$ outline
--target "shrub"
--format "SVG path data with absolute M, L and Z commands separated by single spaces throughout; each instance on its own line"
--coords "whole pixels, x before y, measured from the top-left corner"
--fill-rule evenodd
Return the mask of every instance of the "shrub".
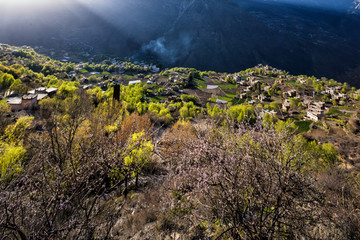
M 316 187 L 315 182 L 308 172 L 311 168 L 307 167 L 313 156 L 307 152 L 306 142 L 294 135 L 291 129 L 285 128 L 279 131 L 270 128 L 238 126 L 238 129 L 225 128 L 217 129 L 210 125 L 210 126 L 198 130 L 196 137 L 184 142 L 182 154 L 178 155 L 170 152 L 169 156 L 172 160 L 172 169 L 169 179 L 171 189 L 178 193 L 172 202 L 174 208 L 181 209 L 185 211 L 176 210 L 180 218 L 188 217 L 196 225 L 201 224 L 200 219 L 207 222 L 207 233 L 209 238 L 255 239 L 311 237 L 312 230 L 321 224 L 323 200 L 323 195 Z M 222 229 L 220 233 L 217 229 Z
M 197 98 L 195 96 L 189 95 L 181 95 L 181 100 L 185 102 L 193 102 L 195 105 L 197 102 Z

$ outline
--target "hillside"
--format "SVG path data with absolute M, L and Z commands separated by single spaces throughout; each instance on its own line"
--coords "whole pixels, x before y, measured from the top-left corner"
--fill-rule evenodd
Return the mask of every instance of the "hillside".
M 25 239 L 252 239 L 293 239 L 297 238 L 316 239 L 359 239 L 360 179 L 360 91 L 354 87 L 331 79 L 302 75 L 297 76 L 267 65 L 260 65 L 231 74 L 212 71 L 200 71 L 193 68 L 159 68 L 152 63 L 130 62 L 102 55 L 90 56 L 92 62 L 64 63 L 38 53 L 29 47 L 18 47 L 0 44 L 0 204 L 0 238 Z M 70 59 L 65 51 L 63 58 Z

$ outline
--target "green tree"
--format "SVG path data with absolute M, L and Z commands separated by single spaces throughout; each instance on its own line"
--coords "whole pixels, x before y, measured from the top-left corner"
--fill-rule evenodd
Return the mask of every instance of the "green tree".
M 193 102 L 195 104 L 197 103 L 197 99 L 196 97 L 191 95 L 187 95 L 183 94 L 182 96 L 181 94 L 181 100 L 185 102 Z
M 252 123 L 256 120 L 255 110 L 254 106 L 250 105 L 244 105 L 243 104 L 239 105 L 230 107 L 227 113 L 233 120 L 240 122 L 242 122 L 246 121 Z
M 194 104 L 193 102 L 186 102 L 183 107 L 179 109 L 180 116 L 184 119 L 192 118 L 195 117 L 196 113 L 198 109 Z
M 0 143 L 0 179 L 4 179 L 8 180 L 12 178 L 15 174 L 18 174 L 22 169 L 21 165 L 23 161 L 26 157 L 26 152 L 25 148 L 21 145 L 11 144 Z
M 334 145 L 330 143 L 323 143 L 321 146 L 321 157 L 324 163 L 324 165 L 329 166 L 334 166 L 335 163 L 336 165 L 338 158 L 338 153 Z
M 1 140 L 9 144 L 13 143 L 17 144 L 24 138 L 26 129 L 30 127 L 34 118 L 34 117 L 23 116 L 18 119 L 15 124 L 7 126 L 7 127 L 4 134 L 1 138 Z
M 6 73 L 2 74 L 0 74 L 0 90 L 5 90 L 9 88 L 15 81 L 14 77 L 13 76 L 13 75 Z
M 16 93 L 23 94 L 27 93 L 28 89 L 28 88 L 25 84 L 24 85 L 20 79 L 16 79 L 12 84 L 10 87 L 10 90 L 14 91 Z
M 75 93 L 78 88 L 76 87 L 80 84 L 77 82 L 69 82 L 63 81 L 61 85 L 58 90 L 57 94 L 62 98 L 65 98 L 74 96 Z
M 4 130 L 5 130 L 5 127 L 9 124 L 10 120 L 7 116 L 10 112 L 11 111 L 9 106 L 7 105 L 6 101 L 0 101 L 0 136 L 2 135 Z
M 0 178 L 8 180 L 13 176 L 21 171 L 22 167 L 21 166 L 23 161 L 26 157 L 26 150 L 22 145 L 22 141 L 24 138 L 26 129 L 29 128 L 34 118 L 32 117 L 20 117 L 15 124 L 7 126 L 3 135 L 0 140 L 0 168 L 1 172 Z

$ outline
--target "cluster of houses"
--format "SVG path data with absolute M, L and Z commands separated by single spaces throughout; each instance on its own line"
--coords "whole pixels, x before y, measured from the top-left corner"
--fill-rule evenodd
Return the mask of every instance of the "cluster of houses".
M 313 96 L 306 96 L 306 94 L 302 95 L 295 89 L 289 89 L 289 90 L 282 92 L 283 101 L 282 104 L 282 111 L 287 112 L 290 114 L 297 113 L 297 111 L 291 111 L 291 98 L 298 99 L 299 101 L 305 109 L 305 118 L 309 119 L 313 121 L 319 121 L 324 118 L 325 107 L 325 103 L 320 101 L 315 101 Z M 247 100 L 248 104 L 253 104 L 257 102 L 270 102 L 271 98 L 266 94 L 262 93 L 271 90 L 271 86 L 263 86 L 259 80 L 254 76 L 250 75 L 245 80 L 240 74 L 236 74 L 231 76 L 235 80 L 237 85 L 242 89 L 239 95 L 239 99 L 249 99 L 252 95 L 252 99 L 248 101 Z M 337 86 L 338 87 L 326 87 L 324 91 L 319 94 L 330 94 L 332 99 L 335 99 L 341 105 L 341 101 L 345 101 L 349 99 L 349 98 L 345 93 L 341 93 L 341 87 Z M 256 68 L 260 68 L 264 71 L 269 72 L 283 73 L 279 70 L 269 67 L 260 65 Z M 292 76 L 279 75 L 277 83 L 281 83 Z M 307 80 L 304 78 L 299 78 L 298 81 L 305 84 Z M 255 96 L 250 93 L 259 89 L 259 94 Z M 218 103 L 223 103 L 219 101 Z M 282 82 L 279 82 L 280 79 Z
M 54 96 L 57 92 L 57 88 L 37 88 L 30 91 L 26 94 L 22 96 L 11 96 L 11 95 L 7 97 L 7 104 L 11 107 L 11 111 L 32 110 L 38 108 L 39 104 L 40 101 L 46 98 L 50 98 Z
M 320 121 L 324 116 L 325 107 L 325 103 L 320 101 L 315 101 L 311 98 L 307 96 L 297 96 L 297 92 L 295 90 L 291 90 L 283 93 L 284 98 L 285 97 L 295 98 L 300 100 L 303 107 L 306 108 L 306 116 L 305 118 L 315 121 Z M 282 110 L 285 112 L 289 112 L 291 108 L 291 104 L 290 99 L 286 98 L 283 102 L 282 106 Z
M 322 119 L 324 115 L 325 105 L 325 103 L 324 102 L 320 102 L 310 101 L 310 103 L 308 105 L 307 114 L 307 118 L 314 121 L 318 121 Z

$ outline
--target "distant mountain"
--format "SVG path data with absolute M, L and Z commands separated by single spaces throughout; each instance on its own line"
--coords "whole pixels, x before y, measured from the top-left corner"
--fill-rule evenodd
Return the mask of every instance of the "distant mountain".
M 46 10 L 37 7 L 26 11 L 15 8 L 4 8 L 0 17 L 0 42 L 22 45 L 42 46 L 76 52 L 105 53 L 121 56 L 133 56 L 137 58 L 160 62 L 167 65 L 189 66 L 203 69 L 232 72 L 261 63 L 270 65 L 295 73 L 305 73 L 334 78 L 360 86 L 360 80 L 356 78 L 360 64 L 360 16 L 356 6 L 360 6 L 359 0 L 233 0 L 125 0 L 121 1 L 111 0 L 86 0 L 68 1 L 58 1 L 56 9 L 47 6 Z

